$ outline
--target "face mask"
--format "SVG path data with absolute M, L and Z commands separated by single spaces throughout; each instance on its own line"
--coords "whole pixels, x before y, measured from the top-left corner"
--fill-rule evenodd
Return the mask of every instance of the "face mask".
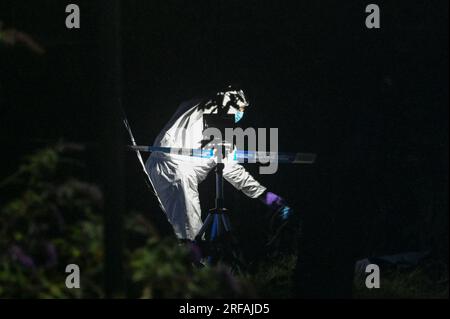
M 242 118 L 244 116 L 244 112 L 238 111 L 235 114 L 235 123 L 239 122 Z

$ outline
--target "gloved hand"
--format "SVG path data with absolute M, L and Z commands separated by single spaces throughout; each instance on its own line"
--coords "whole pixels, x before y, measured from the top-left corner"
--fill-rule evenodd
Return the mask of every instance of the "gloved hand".
M 285 230 L 290 228 L 290 227 L 295 229 L 294 214 L 293 209 L 291 209 L 283 198 L 271 192 L 265 192 L 260 196 L 260 200 L 266 205 L 270 207 L 275 212 L 271 219 L 270 226 L 270 230 L 271 236 L 266 245 L 271 246 L 276 242 L 277 242 L 281 235 L 286 233 Z M 287 233 L 294 233 L 292 230 Z
M 278 216 L 281 221 L 287 221 L 290 217 L 292 214 L 292 210 L 287 204 L 285 200 L 281 197 L 271 192 L 266 191 L 259 197 L 262 202 L 276 212 Z

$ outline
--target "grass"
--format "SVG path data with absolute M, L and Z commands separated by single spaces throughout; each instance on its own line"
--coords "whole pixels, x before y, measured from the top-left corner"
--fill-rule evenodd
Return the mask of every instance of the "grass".
M 361 276 L 355 275 L 353 291 L 353 298 L 358 299 L 449 299 L 448 278 L 447 266 L 431 263 L 407 270 L 402 269 L 390 270 L 381 270 L 380 277 L 380 288 L 368 289 L 365 285 L 365 276 Z M 260 266 L 258 271 L 251 275 L 246 276 L 242 279 L 251 284 L 257 293 L 258 297 L 274 299 L 281 299 L 292 298 L 293 278 L 293 274 L 297 258 L 294 254 L 275 260 L 271 260 Z
M 258 297 L 262 298 L 277 299 L 281 299 L 292 298 L 293 274 L 297 258 L 295 255 L 289 255 L 276 260 L 271 260 L 261 265 L 256 273 L 251 275 L 246 276 L 243 280 L 250 283 L 253 286 L 257 293 Z
M 442 299 L 449 298 L 448 281 L 448 271 L 431 272 L 426 265 L 410 270 L 395 270 L 380 274 L 380 288 L 367 289 L 365 285 L 365 278 L 355 277 L 354 284 L 354 298 L 365 299 Z

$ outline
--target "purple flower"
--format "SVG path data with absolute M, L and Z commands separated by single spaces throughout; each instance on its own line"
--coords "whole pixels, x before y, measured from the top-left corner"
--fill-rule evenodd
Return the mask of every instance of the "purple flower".
M 191 259 L 194 263 L 199 263 L 201 260 L 203 256 L 201 248 L 197 243 L 193 242 L 191 243 L 190 243 L 188 247 L 189 251 L 189 255 Z
M 45 246 L 46 251 L 48 259 L 47 260 L 45 266 L 47 267 L 51 267 L 57 264 L 57 261 L 58 257 L 56 249 L 53 243 L 47 242 Z
M 21 247 L 17 245 L 13 245 L 10 249 L 10 253 L 13 260 L 17 261 L 23 266 L 27 268 L 35 269 L 35 265 L 34 261 L 30 256 L 25 253 Z

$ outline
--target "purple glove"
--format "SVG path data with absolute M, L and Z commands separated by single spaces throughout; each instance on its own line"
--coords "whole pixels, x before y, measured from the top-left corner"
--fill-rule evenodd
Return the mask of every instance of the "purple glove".
M 269 206 L 272 210 L 277 211 L 279 211 L 288 206 L 285 200 L 281 197 L 271 192 L 266 192 L 261 195 L 260 199 L 265 205 Z
M 260 196 L 260 200 L 266 205 L 278 213 L 279 217 L 282 221 L 287 221 L 292 213 L 292 208 L 288 207 L 286 201 L 281 197 L 271 192 L 265 192 Z

